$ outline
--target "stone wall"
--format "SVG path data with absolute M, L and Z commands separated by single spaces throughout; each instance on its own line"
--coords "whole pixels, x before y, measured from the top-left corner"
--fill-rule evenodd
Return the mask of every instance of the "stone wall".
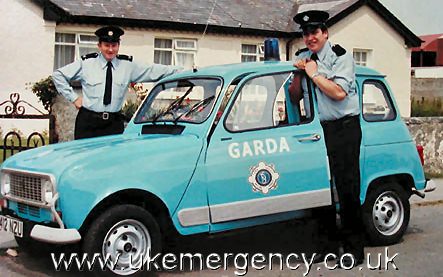
M 411 96 L 416 100 L 421 100 L 423 96 L 426 99 L 443 98 L 443 78 L 411 78 Z
M 77 110 L 72 103 L 68 101 L 62 96 L 58 95 L 56 98 L 54 103 L 52 107 L 52 114 L 54 114 L 56 118 L 55 128 L 58 135 L 59 142 L 70 141 L 74 139 L 74 131 L 75 119 L 77 114 Z
M 424 148 L 425 171 L 429 173 L 438 174 L 443 174 L 443 117 L 417 117 L 411 118 L 404 119 L 408 127 L 410 132 L 416 143 L 422 145 Z

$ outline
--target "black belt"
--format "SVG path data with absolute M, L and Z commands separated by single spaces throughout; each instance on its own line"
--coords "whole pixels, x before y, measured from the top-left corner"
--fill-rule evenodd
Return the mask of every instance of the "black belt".
M 321 125 L 325 128 L 343 128 L 354 125 L 352 124 L 355 123 L 359 123 L 359 115 L 350 115 L 339 118 L 341 119 L 331 120 L 321 121 Z
M 120 119 L 121 117 L 121 116 L 120 112 L 98 112 L 92 111 L 83 107 L 81 107 L 80 110 L 80 112 L 87 114 L 95 118 L 105 120 L 109 120 Z

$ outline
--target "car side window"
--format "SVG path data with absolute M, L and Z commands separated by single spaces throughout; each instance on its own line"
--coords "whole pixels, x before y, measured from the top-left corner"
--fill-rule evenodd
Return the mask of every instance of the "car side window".
M 363 111 L 363 117 L 366 121 L 370 122 L 389 121 L 395 119 L 396 113 L 394 107 L 390 98 L 387 90 L 384 84 L 380 81 L 374 80 L 365 81 L 363 85 L 363 103 L 362 107 Z
M 293 106 L 289 101 L 287 92 L 288 88 L 288 84 L 292 76 L 292 72 L 286 72 L 277 74 L 256 77 L 244 83 L 237 94 L 235 99 L 229 111 L 225 124 L 227 130 L 234 132 L 239 132 L 249 130 L 272 128 L 290 125 L 298 122 L 291 122 L 288 118 L 288 106 L 291 110 Z M 304 105 L 299 103 L 298 106 Z

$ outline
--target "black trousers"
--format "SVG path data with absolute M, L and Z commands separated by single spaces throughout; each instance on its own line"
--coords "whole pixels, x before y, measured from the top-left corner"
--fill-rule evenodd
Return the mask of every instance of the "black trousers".
M 361 139 L 362 137 L 359 116 L 348 116 L 338 120 L 322 122 L 331 171 L 334 178 L 337 191 L 340 209 L 341 228 L 336 227 L 332 232 L 332 237 L 343 245 L 345 253 L 352 253 L 357 260 L 364 260 L 364 237 L 360 199 L 360 168 L 359 163 Z
M 118 113 L 98 113 L 87 109 L 83 107 L 79 109 L 76 119 L 75 126 L 74 139 L 89 138 L 123 133 L 124 129 L 124 121 L 122 116 Z

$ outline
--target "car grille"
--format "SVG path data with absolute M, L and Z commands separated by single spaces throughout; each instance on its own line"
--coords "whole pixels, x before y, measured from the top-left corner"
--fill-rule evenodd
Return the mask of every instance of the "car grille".
M 42 194 L 42 181 L 40 177 L 23 175 L 24 174 L 14 174 L 16 173 L 10 175 L 11 186 L 11 190 L 10 192 L 11 196 L 25 200 L 29 201 L 43 203 Z
M 29 215 L 35 217 L 40 217 L 40 208 L 24 204 L 20 203 L 18 203 L 18 209 L 19 213 Z

